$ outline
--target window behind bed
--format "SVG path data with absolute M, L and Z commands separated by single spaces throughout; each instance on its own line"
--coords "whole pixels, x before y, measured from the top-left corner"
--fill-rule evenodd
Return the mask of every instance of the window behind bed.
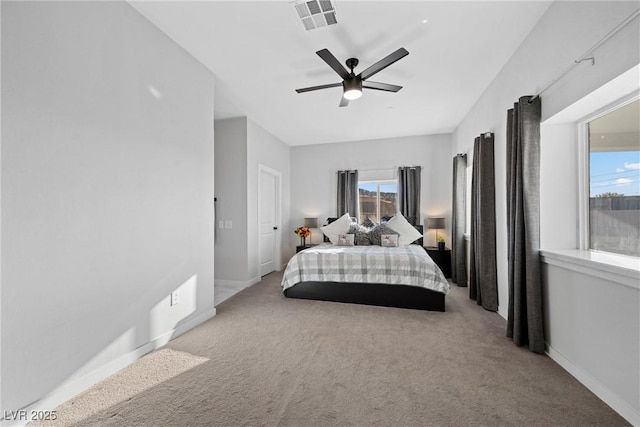
M 359 181 L 358 185 L 359 201 L 359 223 L 364 224 L 368 222 L 375 223 L 381 222 L 381 218 L 388 217 L 392 217 L 397 211 L 397 199 L 398 189 L 397 180 L 386 180 L 382 181 Z

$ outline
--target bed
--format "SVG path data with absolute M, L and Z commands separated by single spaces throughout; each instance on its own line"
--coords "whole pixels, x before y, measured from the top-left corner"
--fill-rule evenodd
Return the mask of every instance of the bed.
M 340 246 L 329 243 L 324 243 L 299 252 L 292 257 L 285 270 L 282 281 L 283 292 L 286 297 L 416 309 L 436 311 L 445 311 L 445 297 L 449 290 L 449 284 L 440 270 L 421 245 L 413 244 L 396 247 L 370 246 Z

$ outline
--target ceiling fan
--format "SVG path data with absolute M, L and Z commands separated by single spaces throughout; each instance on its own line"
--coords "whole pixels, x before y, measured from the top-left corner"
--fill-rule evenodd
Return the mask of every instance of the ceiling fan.
M 350 58 L 346 60 L 346 65 L 350 68 L 350 72 L 346 70 L 328 49 L 323 49 L 316 52 L 343 80 L 341 83 L 334 83 L 298 89 L 295 92 L 300 93 L 329 88 L 343 86 L 343 96 L 338 106 L 343 107 L 347 106 L 350 100 L 358 99 L 362 94 L 362 88 L 393 92 L 397 92 L 403 87 L 400 86 L 377 82 L 367 81 L 367 79 L 409 54 L 406 49 L 400 48 L 369 67 L 356 76 L 353 70 L 360 62 L 355 58 Z

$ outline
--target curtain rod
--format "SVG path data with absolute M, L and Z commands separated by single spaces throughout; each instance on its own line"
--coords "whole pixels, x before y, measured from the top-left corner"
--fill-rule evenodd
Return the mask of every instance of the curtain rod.
M 345 170 L 338 171 L 335 173 L 356 172 L 356 171 L 363 172 L 395 172 L 397 171 L 399 167 L 392 167 L 394 168 L 380 169 L 365 169 L 349 170 L 343 171 Z M 421 167 L 421 166 L 417 165 L 419 166 L 401 166 L 405 168 L 409 168 L 413 169 Z
M 589 55 L 627 25 L 640 14 L 640 9 L 636 9 L 633 13 L 617 26 L 608 33 L 576 60 L 560 74 L 546 85 L 536 94 L 531 97 L 528 102 L 531 103 L 550 87 L 572 70 L 576 66 L 583 61 L 590 60 L 593 66 L 595 63 L 595 58 Z

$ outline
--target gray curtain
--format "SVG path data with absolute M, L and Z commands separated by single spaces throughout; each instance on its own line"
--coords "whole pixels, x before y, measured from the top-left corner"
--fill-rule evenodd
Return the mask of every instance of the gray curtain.
M 469 296 L 485 309 L 492 311 L 497 311 L 498 305 L 496 256 L 495 184 L 494 161 L 494 136 L 491 132 L 476 138 L 474 142 L 473 160 L 471 206 L 471 222 Z
M 517 346 L 528 344 L 531 351 L 544 354 L 544 342 L 541 277 L 539 255 L 539 183 L 541 102 L 539 97 L 529 103 L 531 96 L 522 97 L 507 113 L 507 210 L 508 232 L 508 279 L 509 295 L 507 336 L 513 339 Z
M 452 218 L 451 260 L 452 266 L 452 281 L 460 286 L 467 286 L 467 279 L 465 257 L 466 259 L 464 234 L 466 226 L 466 176 L 467 158 L 466 154 L 457 154 L 453 159 L 453 195 Z
M 356 170 L 337 171 L 337 216 L 340 217 L 346 213 L 349 213 L 351 217 L 358 217 L 358 171 Z
M 413 225 L 418 225 L 420 222 L 420 208 L 421 174 L 421 166 L 413 167 L 398 167 L 398 211 Z

